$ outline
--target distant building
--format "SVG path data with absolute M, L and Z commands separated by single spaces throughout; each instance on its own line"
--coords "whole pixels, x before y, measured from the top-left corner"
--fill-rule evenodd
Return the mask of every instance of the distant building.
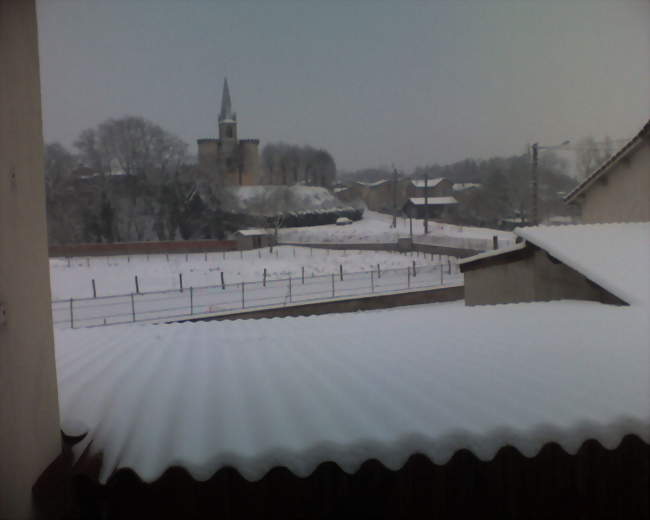
M 235 238 L 238 244 L 238 249 L 243 250 L 256 249 L 273 245 L 275 243 L 274 236 L 264 229 L 242 229 L 234 233 Z
M 407 193 L 410 198 L 425 197 L 442 197 L 451 196 L 453 193 L 452 183 L 446 178 L 434 178 L 426 180 L 420 179 L 413 179 L 408 186 Z
M 452 217 L 458 202 L 453 196 L 431 196 L 427 197 L 413 197 L 408 199 L 402 208 L 402 212 L 408 217 L 420 219 L 427 218 L 443 220 Z
M 581 213 L 581 220 L 585 223 L 628 222 L 650 222 L 650 121 L 648 121 L 640 132 L 628 143 L 582 182 L 564 198 L 566 202 L 579 206 Z
M 218 120 L 219 138 L 205 138 L 197 140 L 199 166 L 205 176 L 218 178 L 225 185 L 254 185 L 259 183 L 260 174 L 259 139 L 238 139 L 237 124 L 237 115 L 233 112 L 227 79 L 224 79 L 221 107 Z

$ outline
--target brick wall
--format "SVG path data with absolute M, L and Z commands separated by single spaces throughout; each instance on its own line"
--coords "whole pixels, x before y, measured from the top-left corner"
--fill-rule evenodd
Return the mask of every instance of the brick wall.
M 237 250 L 238 246 L 236 241 L 224 240 L 190 240 L 184 241 L 133 242 L 115 243 L 96 243 L 74 244 L 49 247 L 49 257 L 90 256 L 103 256 L 136 254 L 192 253 Z

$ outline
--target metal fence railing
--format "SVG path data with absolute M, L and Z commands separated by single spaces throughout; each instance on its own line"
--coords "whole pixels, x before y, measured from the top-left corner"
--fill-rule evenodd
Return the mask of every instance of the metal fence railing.
M 429 288 L 461 282 L 463 278 L 456 263 L 448 262 L 438 264 L 405 268 L 346 273 L 342 270 L 335 274 L 290 278 L 207 286 L 89 298 L 74 298 L 52 301 L 53 323 L 58 328 L 72 328 L 130 323 L 144 321 L 176 319 L 201 315 L 234 312 L 249 309 L 257 309 L 349 297 L 360 297 L 398 291 Z

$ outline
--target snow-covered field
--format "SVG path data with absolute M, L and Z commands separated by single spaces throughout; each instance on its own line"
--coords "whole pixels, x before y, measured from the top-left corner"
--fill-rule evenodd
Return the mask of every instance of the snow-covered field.
M 330 250 L 305 247 L 281 246 L 272 248 L 244 251 L 232 251 L 223 253 L 117 256 L 72 258 L 69 262 L 64 258 L 54 258 L 50 260 L 52 300 L 93 297 L 91 280 L 95 280 L 97 296 L 128 294 L 136 291 L 134 277 L 138 275 L 139 291 L 144 292 L 180 289 L 180 274 L 182 274 L 184 288 L 220 285 L 223 272 L 225 284 L 262 281 L 265 268 L 267 272 L 267 280 L 302 277 L 302 268 L 306 278 L 322 275 L 338 274 L 342 264 L 344 273 L 368 272 L 377 269 L 378 264 L 381 270 L 411 267 L 414 260 L 417 266 L 455 263 L 455 259 L 444 256 L 419 253 L 402 254 L 382 251 Z
M 279 238 L 280 242 L 329 243 L 395 243 L 399 237 L 408 237 L 410 233 L 410 227 L 409 218 L 397 218 L 397 228 L 392 228 L 392 216 L 367 210 L 361 220 L 345 226 L 329 225 L 321 226 L 279 229 Z M 486 228 L 466 227 L 429 221 L 429 234 L 424 235 L 424 220 L 412 219 L 414 241 L 421 243 L 434 244 L 443 246 L 482 250 L 492 248 L 493 235 L 499 238 L 499 247 L 507 247 L 515 244 L 515 235 L 511 232 Z
M 338 251 L 303 247 L 281 246 L 276 248 L 222 253 L 107 257 L 56 259 L 50 260 L 53 300 L 53 318 L 56 327 L 79 327 L 164 319 L 238 311 L 246 309 L 310 302 L 334 298 L 360 296 L 462 283 L 456 259 L 444 256 L 418 253 L 408 254 L 367 251 Z M 93 298 L 93 280 L 98 297 Z

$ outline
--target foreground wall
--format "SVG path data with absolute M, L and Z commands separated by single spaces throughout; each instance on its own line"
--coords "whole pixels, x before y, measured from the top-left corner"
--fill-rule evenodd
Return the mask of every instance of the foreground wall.
M 597 301 L 605 303 L 622 304 L 620 300 L 586 278 L 581 274 L 550 256 L 544 251 L 529 244 L 526 249 L 505 255 L 489 258 L 479 262 L 461 265 L 461 269 L 464 273 L 466 305 L 478 305 L 560 300 L 565 299 Z
M 43 471 L 60 454 L 58 403 L 51 317 L 43 171 L 43 154 L 37 28 L 34 0 L 0 0 L 0 302 L 6 310 L 5 322 L 0 317 L 0 519 L 28 518 L 32 516 L 31 503 L 32 486 Z

